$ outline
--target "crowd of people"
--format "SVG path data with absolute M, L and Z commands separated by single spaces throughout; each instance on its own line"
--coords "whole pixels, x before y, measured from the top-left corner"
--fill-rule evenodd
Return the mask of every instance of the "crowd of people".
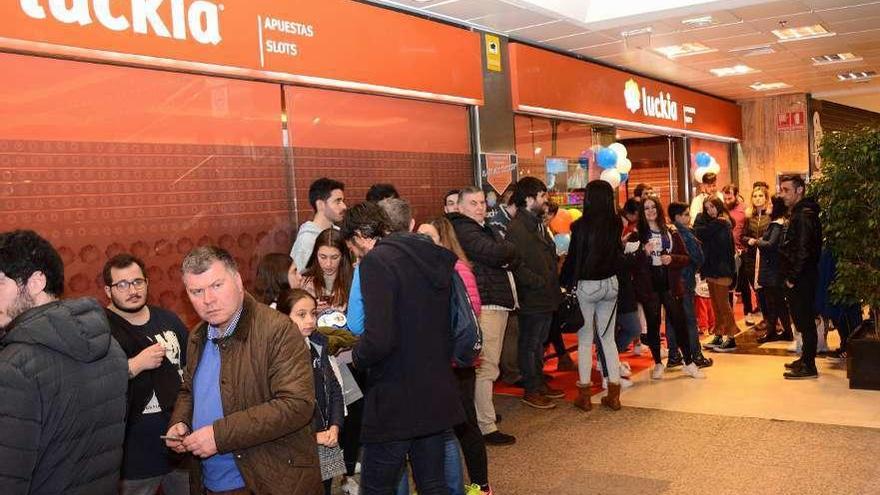
M 471 186 L 446 193 L 439 216 L 417 225 L 409 205 L 391 184 L 374 184 L 364 201 L 347 208 L 344 183 L 328 178 L 317 179 L 308 190 L 314 217 L 301 225 L 290 253 L 269 253 L 260 260 L 253 287 L 245 288 L 237 261 L 220 246 L 197 246 L 181 261 L 181 282 L 201 322 L 189 332 L 175 313 L 149 303 L 149 282 L 143 261 L 126 252 L 107 260 L 102 273 L 108 304 L 103 308 L 93 299 L 62 299 L 65 269 L 56 249 L 32 230 L 0 233 L 0 438 L 0 489 L 1 493 L 136 494 L 210 494 L 329 493 L 336 477 L 344 494 L 408 494 L 411 479 L 420 494 L 492 494 L 486 446 L 515 445 L 516 437 L 501 431 L 493 400 L 493 384 L 500 379 L 523 387 L 522 403 L 539 410 L 556 408 L 565 394 L 543 373 L 547 356 L 556 357 L 558 370 L 578 371 L 576 408 L 590 412 L 594 342 L 603 379 L 602 406 L 618 411 L 631 371 L 621 354 L 647 347 L 653 360 L 652 380 L 675 368 L 698 380 L 713 363 L 702 351 L 732 352 L 740 331 L 732 309 L 738 296 L 748 323 L 762 331 L 761 342 L 802 338 L 801 357 L 786 366 L 785 379 L 815 378 L 818 339 L 815 318 L 822 237 L 817 204 L 805 195 L 805 182 L 798 176 L 784 176 L 775 196 L 764 183 L 755 183 L 747 209 L 735 184 L 716 192 L 716 176 L 707 173 L 693 202 L 664 205 L 649 185 L 641 184 L 619 209 L 616 192 L 606 181 L 591 181 L 584 190 L 582 217 L 572 223 L 566 250 L 555 243 L 548 216 L 557 211 L 542 180 L 525 176 L 501 194 Z M 457 295 L 465 298 L 475 323 L 473 354 L 458 353 L 460 335 L 453 335 Z M 582 319 L 577 327 L 577 359 L 573 361 L 560 333 L 566 322 L 559 307 L 565 295 L 575 295 Z M 700 333 L 713 335 L 701 344 Z

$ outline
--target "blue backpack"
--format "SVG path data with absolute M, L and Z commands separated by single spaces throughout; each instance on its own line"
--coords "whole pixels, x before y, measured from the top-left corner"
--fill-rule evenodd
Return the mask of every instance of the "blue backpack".
M 459 274 L 453 271 L 450 295 L 450 316 L 452 351 L 452 357 L 454 365 L 461 368 L 472 367 L 482 348 L 482 335 L 478 320 L 470 301 L 466 287 Z

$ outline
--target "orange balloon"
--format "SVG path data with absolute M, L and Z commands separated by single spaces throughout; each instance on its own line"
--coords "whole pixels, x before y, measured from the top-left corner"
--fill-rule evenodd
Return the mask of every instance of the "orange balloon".
M 560 208 L 554 218 L 550 221 L 549 226 L 551 230 L 554 234 L 566 234 L 570 233 L 571 224 L 573 220 L 569 212 Z

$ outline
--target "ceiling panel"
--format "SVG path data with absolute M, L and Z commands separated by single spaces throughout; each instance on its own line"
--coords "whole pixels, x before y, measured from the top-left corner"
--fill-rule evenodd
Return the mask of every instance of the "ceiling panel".
M 562 38 L 554 41 L 548 44 L 557 48 L 567 50 L 574 49 L 607 43 L 614 41 L 616 41 L 604 35 L 598 33 L 588 32 Z
M 765 33 L 755 32 L 753 33 L 725 38 L 711 40 L 711 46 L 714 48 L 727 51 L 735 49 L 775 43 L 777 38 L 771 34 Z
M 757 31 L 770 32 L 775 29 L 790 28 L 794 28 L 822 24 L 822 20 L 818 15 L 810 13 L 786 16 L 778 16 L 762 19 L 747 22 Z
M 514 9 L 521 10 L 511 5 L 498 0 L 455 0 L 451 2 L 441 2 L 425 9 L 426 11 L 440 14 L 462 20 L 466 20 L 509 11 Z
M 742 22 L 737 22 L 729 24 L 720 25 L 699 29 L 690 30 L 685 33 L 691 36 L 695 39 L 704 40 L 711 40 L 757 33 L 758 31 L 748 23 Z
M 862 18 L 854 20 L 828 23 L 828 29 L 839 34 L 837 35 L 880 29 L 880 17 L 870 17 L 868 18 Z
M 860 4 L 875 4 L 880 3 L 876 0 L 861 0 L 857 1 L 849 0 L 801 0 L 801 2 L 812 9 L 818 10 L 827 9 L 832 9 L 850 6 Z
M 471 22 L 490 29 L 504 33 L 513 29 L 545 24 L 554 20 L 545 15 L 521 9 L 519 10 L 513 10 L 501 13 L 492 14 L 471 20 Z
M 817 15 L 826 22 L 837 22 L 874 17 L 880 17 L 880 2 L 871 4 L 851 6 L 817 12 Z
M 784 0 L 786 1 L 779 1 L 733 9 L 732 8 L 731 13 L 740 19 L 747 21 L 800 13 L 809 12 L 811 9 L 802 2 L 798 1 Z
M 600 58 L 623 53 L 626 49 L 623 41 L 617 41 L 613 42 L 598 45 L 571 50 L 580 55 L 596 58 Z
M 541 41 L 553 38 L 580 33 L 585 31 L 582 27 L 563 21 L 558 20 L 547 24 L 519 29 L 513 31 L 509 31 L 509 34 L 537 41 Z

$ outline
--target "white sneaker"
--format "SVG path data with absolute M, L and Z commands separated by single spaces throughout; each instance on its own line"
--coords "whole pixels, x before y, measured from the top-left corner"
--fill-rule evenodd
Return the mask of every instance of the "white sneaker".
M 661 358 L 665 359 L 666 358 L 668 357 L 668 349 L 666 348 L 661 348 Z
M 651 375 L 652 379 L 659 380 L 663 378 L 665 368 L 662 363 L 659 363 L 654 365 Z
M 360 490 L 359 483 L 352 477 L 344 477 L 344 481 L 341 487 L 342 492 L 347 495 L 360 495 Z
M 633 348 L 633 354 L 637 356 L 642 356 L 644 351 L 644 346 L 641 344 L 636 344 Z
M 695 363 L 691 363 L 686 365 L 682 368 L 685 373 L 691 377 L 697 379 L 702 379 L 706 378 L 705 374 L 697 367 Z
M 631 377 L 632 373 L 629 363 L 623 362 L 621 362 L 619 368 L 619 372 L 621 377 L 623 378 L 627 378 Z
M 632 381 L 626 378 L 621 377 L 619 380 L 619 383 L 622 389 L 626 389 L 631 388 L 634 384 Z

